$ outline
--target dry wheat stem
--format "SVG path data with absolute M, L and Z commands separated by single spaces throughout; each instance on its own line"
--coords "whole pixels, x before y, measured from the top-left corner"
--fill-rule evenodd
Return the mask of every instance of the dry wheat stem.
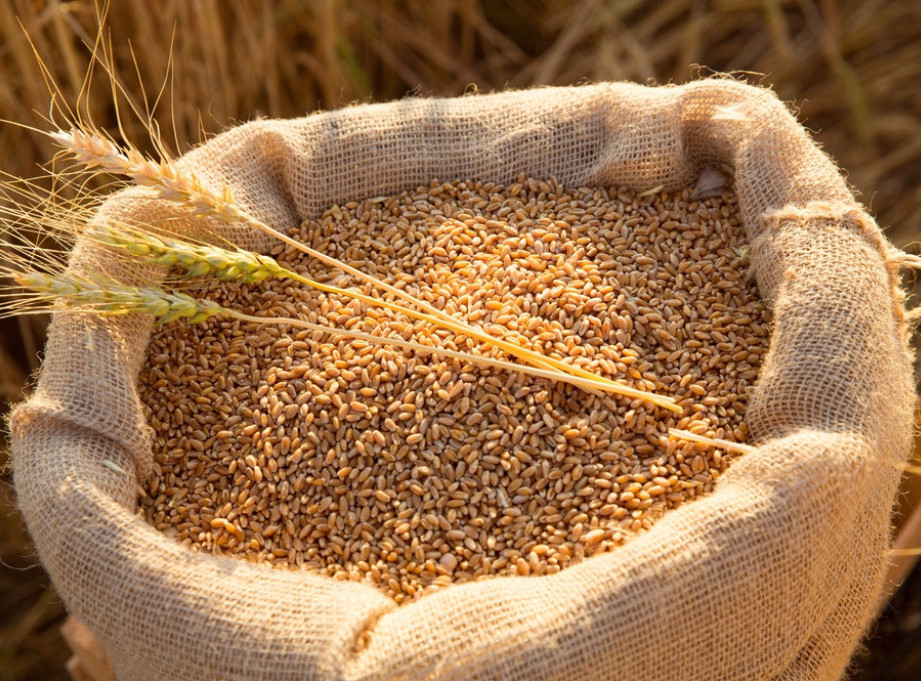
M 753 446 L 718 438 L 713 438 L 696 434 L 686 430 L 674 428 L 668 428 L 669 435 L 684 440 L 730 451 L 744 454 L 754 452 L 757 448 Z
M 127 176 L 139 185 L 153 188 L 161 198 L 189 205 L 195 214 L 214 216 L 226 222 L 245 222 L 275 237 L 288 245 L 376 287 L 382 288 L 403 300 L 423 308 L 429 314 L 421 314 L 398 305 L 334 287 L 326 287 L 306 278 L 299 281 L 329 292 L 347 295 L 373 305 L 379 305 L 487 343 L 540 368 L 551 368 L 595 382 L 595 388 L 631 397 L 633 389 L 626 391 L 623 385 L 595 375 L 582 369 L 493 336 L 451 316 L 397 288 L 311 248 L 267 225 L 236 205 L 228 188 L 224 187 L 220 197 L 205 188 L 194 174 L 181 172 L 171 161 L 158 162 L 148 159 L 134 149 L 124 151 L 113 142 L 98 135 L 73 129 L 69 132 L 59 130 L 48 135 L 87 168 Z M 684 410 L 668 397 L 639 391 L 646 401 L 677 413 Z
M 485 356 L 472 354 L 435 346 L 428 346 L 406 340 L 369 334 L 348 329 L 334 328 L 286 317 L 260 317 L 225 308 L 223 314 L 243 321 L 263 324 L 274 323 L 351 338 L 385 346 L 390 345 L 409 349 L 418 352 L 447 357 L 487 367 L 504 369 L 536 377 L 565 382 L 586 389 L 598 388 L 593 381 L 549 370 L 517 364 Z M 636 399 L 647 399 L 649 394 L 626 386 L 618 386 L 624 390 L 619 394 Z
M 895 557 L 921 556 L 921 547 L 916 548 L 894 549 L 890 550 L 889 555 Z

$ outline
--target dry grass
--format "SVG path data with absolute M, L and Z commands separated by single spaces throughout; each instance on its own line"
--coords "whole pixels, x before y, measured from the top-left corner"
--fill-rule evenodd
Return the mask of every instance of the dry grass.
M 718 71 L 741 70 L 767 74 L 752 79 L 771 84 L 784 99 L 797 101 L 803 118 L 837 160 L 899 246 L 921 237 L 921 3 L 911 0 L 848 2 L 841 0 L 665 0 L 661 3 L 545 0 L 505 0 L 500 2 L 360 0 L 199 1 L 167 0 L 158 3 L 124 0 L 108 16 L 113 36 L 134 37 L 141 80 L 149 85 L 164 82 L 173 32 L 173 77 L 154 118 L 176 151 L 231 123 L 259 116 L 294 116 L 320 108 L 332 109 L 355 100 L 396 98 L 410 91 L 455 96 L 473 85 L 483 90 L 543 83 L 565 84 L 582 79 L 689 80 L 694 62 Z M 19 17 L 71 102 L 80 90 L 90 57 L 80 44 L 96 35 L 95 9 L 89 0 L 13 0 L 0 4 L 0 118 L 36 125 L 50 103 L 30 48 L 15 20 Z M 4 679 L 51 678 L 55 647 L 44 644 L 49 611 L 35 572 L 4 571 L 0 595 L 0 670 Z M 42 346 L 43 319 L 0 320 L 0 393 L 13 400 L 37 365 L 36 350 Z M 4 172 L 28 177 L 54 153 L 49 139 L 0 125 L 0 158 Z M 19 565 L 29 553 L 8 502 L 2 509 L 3 561 Z M 110 95 L 106 92 L 85 99 L 84 110 L 104 128 L 116 131 Z M 114 41 L 114 57 L 122 74 L 134 72 L 128 40 Z M 133 140 L 146 139 L 137 122 L 126 120 L 126 131 Z M 39 612 L 35 617 L 17 618 L 20 612 Z
M 877 212 L 882 224 L 893 226 L 897 241 L 919 233 L 921 133 L 921 5 L 910 0 L 883 3 L 793 2 L 786 0 L 723 0 L 708 7 L 683 0 L 658 3 L 545 0 L 537 4 L 520 0 L 490 3 L 453 0 L 437 3 L 352 0 L 257 2 L 203 0 L 195 3 L 167 0 L 153 7 L 138 1 L 119 2 L 107 18 L 113 36 L 134 36 L 140 77 L 148 85 L 164 82 L 174 25 L 173 79 L 163 95 L 156 121 L 181 150 L 200 139 L 202 126 L 211 132 L 256 116 L 296 116 L 319 108 L 332 109 L 360 99 L 388 100 L 415 90 L 425 94 L 458 95 L 472 86 L 485 90 L 542 83 L 565 84 L 585 79 L 685 82 L 695 74 L 694 63 L 713 70 L 753 72 L 753 79 L 773 85 L 782 98 L 798 102 L 803 117 Z M 34 111 L 47 112 L 49 99 L 29 47 L 15 19 L 18 15 L 67 96 L 79 92 L 90 59 L 80 44 L 96 35 L 95 10 L 89 0 L 42 2 L 15 0 L 0 6 L 0 117 L 22 122 L 35 121 Z M 51 156 L 45 142 L 6 127 L 0 131 L 0 157 L 13 160 L 5 170 L 22 175 Z M 87 99 L 93 120 L 112 123 L 109 96 Z M 124 74 L 134 70 L 128 39 L 114 43 L 114 56 Z M 144 132 L 128 124 L 129 137 L 144 140 Z

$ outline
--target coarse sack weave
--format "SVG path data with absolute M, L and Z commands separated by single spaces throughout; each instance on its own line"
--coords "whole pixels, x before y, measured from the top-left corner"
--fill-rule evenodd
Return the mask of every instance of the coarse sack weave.
M 224 679 L 481 680 L 521 681 L 838 679 L 881 600 L 892 507 L 902 464 L 910 450 L 914 396 L 905 326 L 890 247 L 835 167 L 771 91 L 715 78 L 678 87 L 605 84 L 364 105 L 290 121 L 262 120 L 232 129 L 185 156 L 184 162 L 215 190 L 226 184 L 245 209 L 282 231 L 347 199 L 396 193 L 431 181 L 473 178 L 509 184 L 520 175 L 557 178 L 565 186 L 624 185 L 635 190 L 684 188 L 708 167 L 731 167 L 760 292 L 777 324 L 746 418 L 758 450 L 737 460 L 708 496 L 670 512 L 652 528 L 611 553 L 599 555 L 552 576 L 499 578 L 453 586 L 400 607 L 371 586 L 190 551 L 148 525 L 136 512 L 136 482 L 151 462 L 151 440 L 135 385 L 151 329 L 151 318 L 56 315 L 35 395 L 12 416 L 15 483 L 23 513 L 41 558 L 66 606 L 101 637 L 121 681 L 195 681 Z M 97 219 L 120 213 L 155 219 L 166 209 L 127 193 L 110 200 Z M 266 248 L 267 238 L 237 227 L 232 236 L 251 248 Z M 74 267 L 99 266 L 99 254 L 84 247 L 73 257 Z

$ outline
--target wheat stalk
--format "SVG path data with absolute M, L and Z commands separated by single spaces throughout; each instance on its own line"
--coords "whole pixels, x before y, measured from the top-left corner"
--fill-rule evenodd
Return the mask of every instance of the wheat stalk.
M 916 548 L 904 548 L 892 549 L 889 551 L 889 555 L 894 557 L 905 556 L 921 556 L 921 547 Z
M 674 428 L 669 428 L 667 433 L 671 436 L 683 440 L 706 445 L 710 447 L 723 449 L 728 451 L 745 454 L 753 452 L 758 448 L 753 446 L 728 440 L 704 436 L 686 430 Z
M 686 430 L 674 428 L 668 428 L 668 434 L 678 439 L 705 445 L 709 447 L 723 449 L 727 451 L 743 454 L 749 454 L 756 451 L 757 447 L 750 445 L 718 438 L 714 438 L 694 433 Z M 921 466 L 899 463 L 894 465 L 904 473 L 916 475 L 921 475 Z
M 241 222 L 254 226 L 290 246 L 375 287 L 380 288 L 426 311 L 422 313 L 353 291 L 327 286 L 303 277 L 297 280 L 326 292 L 347 295 L 372 305 L 379 305 L 463 335 L 479 340 L 519 358 L 538 368 L 552 369 L 595 382 L 595 390 L 603 390 L 635 399 L 640 399 L 680 414 L 684 410 L 670 398 L 635 389 L 595 375 L 588 371 L 488 334 L 484 331 L 459 320 L 397 288 L 305 245 L 271 227 L 238 206 L 226 185 L 219 195 L 208 190 L 193 173 L 180 171 L 175 163 L 170 161 L 157 162 L 132 149 L 124 150 L 112 141 L 93 132 L 89 133 L 74 128 L 69 131 L 61 130 L 47 134 L 79 162 L 88 168 L 125 176 L 137 184 L 153 189 L 159 197 L 187 205 L 196 214 L 213 216 L 227 222 Z

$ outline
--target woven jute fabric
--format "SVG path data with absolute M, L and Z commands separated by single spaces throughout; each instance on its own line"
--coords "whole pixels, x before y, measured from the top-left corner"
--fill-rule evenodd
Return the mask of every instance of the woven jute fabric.
M 399 607 L 371 586 L 190 551 L 152 528 L 136 512 L 136 480 L 151 464 L 151 439 L 135 385 L 153 323 L 151 318 L 59 315 L 53 320 L 41 375 L 33 397 L 11 416 L 15 482 L 20 505 L 40 556 L 65 604 L 102 639 L 121 681 L 195 681 L 225 679 L 444 679 L 522 681 L 838 679 L 879 604 L 900 465 L 909 455 L 914 401 L 910 356 L 890 247 L 832 162 L 771 91 L 715 78 L 678 87 L 603 84 L 362 105 L 288 121 L 266 120 L 243 125 L 216 137 L 181 160 L 217 190 L 224 184 L 247 210 L 282 231 L 347 199 L 395 193 L 437 180 L 477 179 L 508 183 L 520 176 L 557 178 L 565 186 L 686 187 L 707 167 L 731 168 L 760 294 L 773 311 L 776 329 L 746 416 L 757 450 L 737 460 L 709 496 L 680 507 L 615 552 L 599 555 L 552 576 L 497 578 L 452 587 Z M 110 199 L 97 219 L 121 215 L 155 222 L 167 208 L 129 193 Z M 84 247 L 73 254 L 73 267 L 111 267 L 97 251 Z M 267 248 L 265 237 L 237 226 L 232 238 L 251 248 Z

